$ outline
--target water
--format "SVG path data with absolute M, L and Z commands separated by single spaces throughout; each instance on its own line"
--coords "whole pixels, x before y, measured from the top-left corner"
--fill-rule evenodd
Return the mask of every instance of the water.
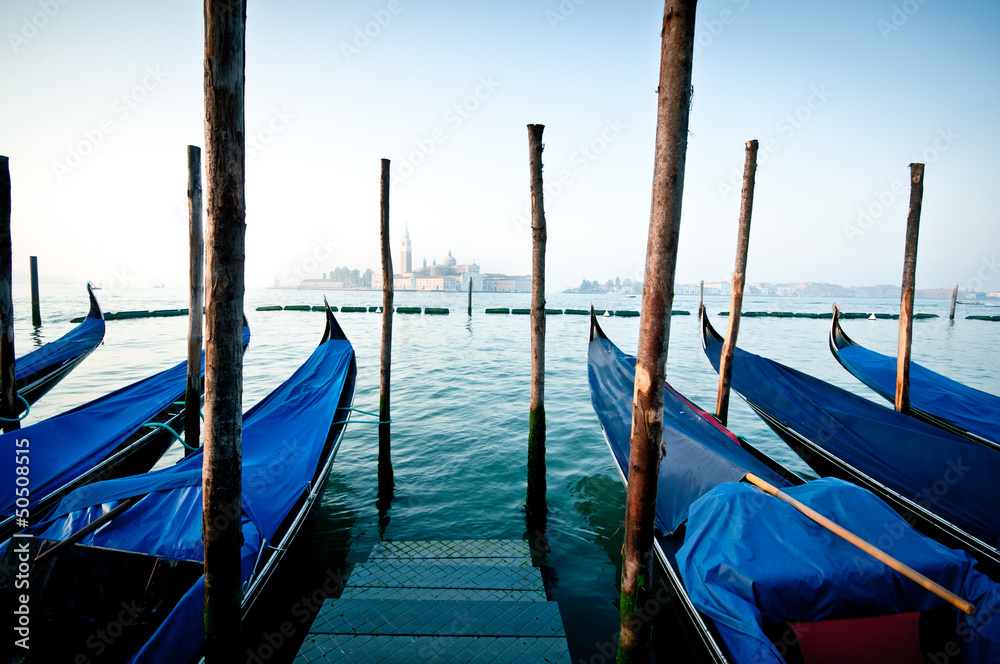
M 574 663 L 608 661 L 618 629 L 618 600 L 624 492 L 590 404 L 586 368 L 588 317 L 569 315 L 547 317 L 546 384 L 548 519 L 544 539 L 526 529 L 523 510 L 530 373 L 530 332 L 528 315 L 484 315 L 484 307 L 529 307 L 529 294 L 474 294 L 474 317 L 466 316 L 466 293 L 396 293 L 396 306 L 450 307 L 450 316 L 395 315 L 392 374 L 393 462 L 397 486 L 391 504 L 378 503 L 376 487 L 377 427 L 359 423 L 348 428 L 313 530 L 288 560 L 259 619 L 248 625 L 249 661 L 290 661 L 306 632 L 313 611 L 378 539 L 528 538 L 535 544 L 554 599 L 560 604 Z M 108 322 L 105 343 L 32 410 L 31 420 L 59 412 L 167 367 L 186 357 L 186 317 Z M 254 312 L 262 304 L 322 304 L 323 292 L 255 289 L 245 296 L 253 338 L 245 359 L 244 409 L 260 400 L 308 356 L 323 333 L 323 314 L 310 312 Z M 913 359 L 962 382 L 996 394 L 1000 389 L 993 363 L 1000 352 L 1000 323 L 947 319 L 948 300 L 917 302 L 916 311 L 939 314 L 942 318 L 915 321 Z M 744 318 L 739 345 L 882 403 L 836 363 L 827 347 L 829 320 Z M 713 409 L 718 378 L 701 351 L 694 296 L 679 296 L 674 306 L 693 315 L 673 317 L 667 374 L 675 388 L 709 411 Z M 72 329 L 68 319 L 85 314 L 87 302 L 83 287 L 44 287 L 42 294 L 43 327 L 37 332 L 30 326 L 27 289 L 15 289 L 17 351 L 19 355 Z M 340 313 L 338 319 L 357 350 L 359 373 L 355 407 L 377 411 L 381 315 Z M 731 403 L 730 428 L 793 469 L 808 475 L 808 468 L 735 396 Z M 105 311 L 187 307 L 185 292 L 166 288 L 96 292 Z M 843 327 L 856 342 L 878 351 L 895 355 L 896 321 L 848 320 Z M 550 294 L 547 307 L 639 309 L 641 297 Z M 824 312 L 830 310 L 830 299 L 752 298 L 745 298 L 744 310 Z M 686 662 L 684 635 L 675 633 L 669 610 L 657 616 L 655 648 Z M 608 336 L 627 353 L 636 351 L 639 318 L 611 318 L 600 321 Z M 333 305 L 380 305 L 380 292 L 325 292 Z M 844 311 L 898 312 L 898 301 L 849 299 L 842 302 Z M 716 329 L 725 331 L 728 297 L 705 300 Z M 182 455 L 175 446 L 163 461 L 168 464 Z M 959 306 L 959 318 L 983 308 Z

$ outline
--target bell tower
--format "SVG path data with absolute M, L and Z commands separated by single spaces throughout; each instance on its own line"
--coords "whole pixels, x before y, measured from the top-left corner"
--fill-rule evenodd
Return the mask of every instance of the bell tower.
M 401 261 L 400 274 L 404 275 L 412 273 L 412 249 L 410 237 L 408 231 L 408 224 L 406 224 L 402 243 L 401 254 Z

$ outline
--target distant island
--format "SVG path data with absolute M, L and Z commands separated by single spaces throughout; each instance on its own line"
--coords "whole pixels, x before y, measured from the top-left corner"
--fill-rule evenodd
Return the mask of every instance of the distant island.
M 744 295 L 761 296 L 824 298 L 900 298 L 902 289 L 898 286 L 886 284 L 846 287 L 836 284 L 821 282 L 789 282 L 783 283 L 753 282 L 746 285 Z M 603 283 L 584 279 L 579 287 L 566 289 L 563 293 L 617 293 L 636 294 L 642 292 L 642 284 L 626 279 L 614 278 Z M 731 292 L 731 283 L 727 281 L 704 282 L 704 295 L 709 296 L 729 296 Z M 952 288 L 916 289 L 915 297 L 923 299 L 951 299 Z M 962 300 L 973 299 L 1000 298 L 1000 292 L 977 293 L 959 289 L 958 298 Z M 699 295 L 700 285 L 688 283 L 675 286 L 675 295 Z

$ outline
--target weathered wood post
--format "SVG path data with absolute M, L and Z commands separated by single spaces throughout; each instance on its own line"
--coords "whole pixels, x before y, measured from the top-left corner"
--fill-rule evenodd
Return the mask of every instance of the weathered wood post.
M 472 317 L 472 292 L 473 288 L 472 279 L 469 275 L 468 296 L 468 316 Z
M 953 288 L 950 307 L 949 320 L 954 320 L 956 307 L 958 290 L 959 287 L 957 283 Z
M 379 440 L 378 465 L 378 493 L 383 496 L 391 493 L 394 485 L 394 476 L 391 460 L 390 425 L 390 377 L 394 287 L 389 232 L 390 188 L 390 159 L 381 159 L 380 222 L 383 286 L 380 380 L 380 399 L 378 432 Z
M 20 423 L 16 420 L 20 410 L 16 391 L 14 335 L 12 295 L 12 255 L 10 227 L 11 223 L 11 183 L 8 157 L 0 155 L 0 417 L 6 418 L 2 421 L 4 433 L 20 429 Z
M 526 510 L 529 516 L 538 519 L 546 513 L 544 374 L 545 300 L 545 249 L 547 237 L 542 186 L 542 137 L 544 125 L 528 124 L 530 187 L 532 210 L 532 290 L 531 313 L 531 381 L 529 419 Z
M 203 516 L 205 611 L 205 654 L 208 664 L 230 662 L 242 652 L 240 551 L 241 541 L 242 320 L 244 303 L 245 219 L 245 125 L 244 112 L 246 0 L 206 0 L 204 6 L 205 28 L 205 65 L 206 169 L 208 222 L 206 242 L 207 265 L 205 415 L 203 482 Z
M 190 249 L 189 266 L 190 293 L 189 298 L 188 342 L 188 358 L 185 400 L 185 439 L 190 447 L 199 447 L 201 423 L 200 419 L 202 386 L 201 371 L 201 357 L 203 344 L 204 270 L 204 239 L 202 211 L 201 151 L 199 147 L 189 145 L 187 149 L 188 165 L 189 242 Z M 185 457 L 193 451 L 185 446 Z
M 659 465 L 661 456 L 666 365 L 674 285 L 689 120 L 696 0 L 666 0 L 663 22 L 653 185 L 635 380 L 626 506 L 621 597 L 621 629 L 617 662 L 648 662 L 652 617 L 642 609 L 651 598 L 652 551 Z
M 719 383 L 717 396 L 716 417 L 724 427 L 727 424 L 733 361 L 739 328 L 742 306 L 743 293 L 745 286 L 748 249 L 755 182 L 756 160 L 758 149 L 758 140 L 752 140 L 747 142 L 735 263 L 727 335 L 723 345 L 719 373 Z
M 31 298 L 31 306 L 32 326 L 39 327 L 42 323 L 40 311 L 39 279 L 38 274 L 38 261 L 36 256 L 29 256 L 30 272 Z
M 913 312 L 919 224 L 921 211 L 924 180 L 924 163 L 910 163 L 911 190 L 907 221 L 899 325 L 899 333 L 895 403 L 895 411 L 903 413 L 909 412 L 909 377 L 912 336 Z

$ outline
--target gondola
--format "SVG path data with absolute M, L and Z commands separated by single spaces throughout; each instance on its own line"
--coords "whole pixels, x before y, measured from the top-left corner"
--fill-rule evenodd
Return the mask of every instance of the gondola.
M 190 662 L 199 656 L 203 643 L 202 455 L 199 451 L 164 469 L 133 477 L 92 484 L 67 496 L 53 512 L 50 520 L 30 530 L 33 537 L 11 539 L 0 563 L 7 570 L 14 562 L 13 547 L 27 541 L 29 560 L 17 563 L 30 567 L 33 656 L 39 661 L 72 661 L 80 653 L 93 662 Z M 242 514 L 238 515 L 242 528 L 241 572 L 243 581 L 242 610 L 249 613 L 321 496 L 351 412 L 357 372 L 353 348 L 327 307 L 327 326 L 319 347 L 284 383 L 244 414 L 242 428 Z M 94 640 L 95 630 L 114 624 L 114 639 Z M 0 587 L 0 599 L 9 607 L 12 587 Z M 123 620 L 123 603 L 131 609 Z
M 909 414 L 955 434 L 965 437 L 1000 451 L 1000 397 L 970 387 L 932 371 L 911 360 L 910 367 Z M 839 323 L 839 309 L 835 308 L 829 338 L 829 346 L 835 358 L 844 368 L 879 395 L 891 402 L 895 401 L 897 357 L 880 354 L 860 346 L 848 337 Z
M 1000 567 L 941 545 L 951 535 L 937 520 L 897 513 L 875 495 L 846 481 L 829 478 L 805 482 L 735 435 L 667 384 L 653 547 L 671 595 L 703 662 L 743 664 L 774 662 L 823 662 L 842 661 L 923 662 L 923 652 L 955 663 L 959 648 L 968 663 L 994 661 L 1000 644 L 1000 625 L 965 615 L 796 512 L 790 506 L 741 481 L 750 472 L 835 520 L 971 601 L 978 602 L 979 614 L 1000 611 Z M 623 483 L 627 483 L 635 360 L 611 344 L 592 315 L 588 373 L 592 403 Z
M 119 389 L 85 404 L 16 431 L 0 435 L 0 474 L 16 482 L 18 466 L 28 466 L 23 487 L 17 483 L 18 492 L 8 491 L 0 504 L 0 542 L 5 541 L 25 524 L 19 520 L 26 515 L 28 524 L 39 523 L 58 502 L 72 491 L 94 482 L 147 472 L 156 463 L 183 430 L 187 365 L 186 360 L 168 369 Z M 244 320 L 244 350 L 249 343 L 250 331 Z
M 1000 477 L 1000 455 L 992 449 L 897 412 L 775 361 L 735 348 L 731 387 L 818 475 L 842 478 L 868 489 L 899 511 L 936 518 L 951 531 L 950 547 L 966 549 L 979 559 L 1000 560 L 996 547 L 1000 539 L 1000 491 L 995 478 Z M 702 336 L 705 353 L 717 371 L 724 339 L 714 330 L 702 309 Z
M 50 390 L 99 346 L 105 335 L 105 326 L 102 311 L 89 284 L 87 288 L 91 307 L 87 315 L 79 325 L 62 337 L 47 344 L 15 360 L 15 383 L 18 394 L 29 406 L 35 403 Z

